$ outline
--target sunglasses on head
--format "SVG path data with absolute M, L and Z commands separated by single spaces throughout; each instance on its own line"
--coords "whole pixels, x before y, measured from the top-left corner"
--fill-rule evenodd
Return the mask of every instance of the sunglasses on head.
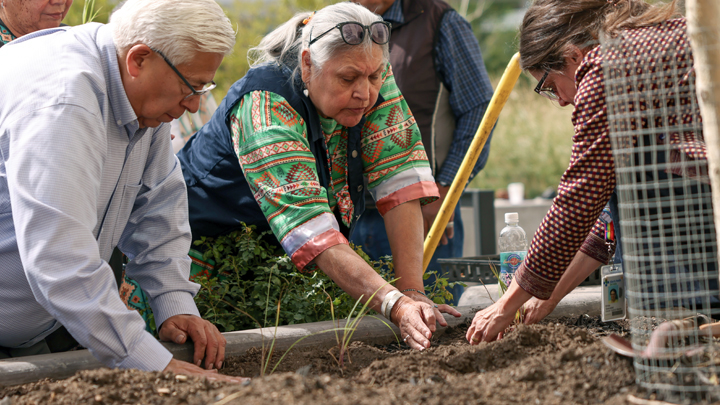
M 391 23 L 383 21 L 378 21 L 366 26 L 358 22 L 351 21 L 340 23 L 331 28 L 313 39 L 312 36 L 312 27 L 310 35 L 311 39 L 308 45 L 309 46 L 316 42 L 321 38 L 330 32 L 335 29 L 339 29 L 344 42 L 350 45 L 357 45 L 362 43 L 365 37 L 365 32 L 369 33 L 371 40 L 375 43 L 381 45 L 388 43 L 390 34 Z
M 538 83 L 534 90 L 536 93 L 542 96 L 551 100 L 556 101 L 560 99 L 559 95 L 555 91 L 552 87 L 543 87 L 546 79 L 549 73 L 549 70 L 546 70 L 544 75 Z

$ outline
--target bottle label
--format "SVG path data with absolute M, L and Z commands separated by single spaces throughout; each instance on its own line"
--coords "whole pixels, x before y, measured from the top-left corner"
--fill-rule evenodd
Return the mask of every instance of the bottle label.
M 523 261 L 526 255 L 526 251 L 515 251 L 513 252 L 504 252 L 500 253 L 500 281 L 502 281 L 506 287 L 509 287 L 515 272 Z

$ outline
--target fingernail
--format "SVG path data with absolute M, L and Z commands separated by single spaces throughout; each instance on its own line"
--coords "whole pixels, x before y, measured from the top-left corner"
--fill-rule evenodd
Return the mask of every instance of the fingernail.
M 178 335 L 175 339 L 175 343 L 180 344 L 184 341 L 185 336 L 181 334 L 182 335 Z
M 425 337 L 428 339 L 430 339 L 432 335 L 431 334 L 430 332 L 426 332 Z
M 223 363 L 224 362 L 220 361 L 216 363 L 216 367 L 218 370 L 222 368 Z
M 195 366 L 201 367 L 202 363 L 202 360 L 198 360 L 195 364 L 197 365 Z

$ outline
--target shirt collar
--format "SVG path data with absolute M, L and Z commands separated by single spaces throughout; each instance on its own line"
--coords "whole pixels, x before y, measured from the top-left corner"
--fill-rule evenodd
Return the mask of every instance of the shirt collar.
M 129 138 L 139 127 L 139 122 L 125 91 L 122 81 L 119 68 L 117 52 L 112 37 L 111 27 L 107 25 L 103 25 L 97 32 L 97 44 L 102 58 L 103 68 L 107 82 L 107 90 L 111 108 L 117 125 L 122 126 L 127 126 Z
M 4 23 L 0 18 L 0 44 L 8 43 L 15 39 L 16 37 Z
M 391 6 L 386 11 L 382 16 L 384 20 L 393 23 L 400 24 L 404 23 L 404 17 L 402 11 L 402 0 L 395 0 Z

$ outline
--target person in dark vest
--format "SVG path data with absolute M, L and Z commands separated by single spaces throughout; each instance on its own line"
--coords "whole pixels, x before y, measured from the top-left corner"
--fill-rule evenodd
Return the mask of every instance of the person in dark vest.
M 448 305 L 435 305 L 423 294 L 422 267 L 423 228 L 421 206 L 439 197 L 417 125 L 395 82 L 388 60 L 389 24 L 359 5 L 344 1 L 313 13 L 300 13 L 265 37 L 251 53 L 257 60 L 246 76 L 233 85 L 210 121 L 178 152 L 188 191 L 190 220 L 193 239 L 223 234 L 239 228 L 241 222 L 272 232 L 298 269 L 306 271 L 319 268 L 355 299 L 374 296 L 369 305 L 400 327 L 403 340 L 418 351 L 429 347 L 436 322 L 447 325 L 441 313 L 460 314 Z M 349 247 L 348 237 L 364 209 L 364 187 L 368 187 L 388 228 L 395 258 L 397 282 L 390 286 Z
M 390 46 L 390 59 L 397 83 L 417 121 L 441 198 L 423 207 L 424 228 L 427 233 L 435 218 L 481 121 L 493 93 L 478 43 L 468 22 L 464 19 L 443 0 L 357 0 L 361 5 L 378 14 L 393 25 Z M 351 240 L 365 249 L 372 258 L 376 259 L 391 253 L 381 215 L 374 206 L 369 206 L 353 233 Z M 429 271 L 441 271 L 437 258 L 463 257 L 464 229 L 458 204 L 428 268 Z M 484 167 L 489 154 L 491 137 L 489 137 L 472 173 L 471 179 Z M 452 288 L 453 297 L 452 303 L 456 305 L 463 291 L 463 286 Z M 431 284 L 436 278 L 430 277 L 424 283 Z

